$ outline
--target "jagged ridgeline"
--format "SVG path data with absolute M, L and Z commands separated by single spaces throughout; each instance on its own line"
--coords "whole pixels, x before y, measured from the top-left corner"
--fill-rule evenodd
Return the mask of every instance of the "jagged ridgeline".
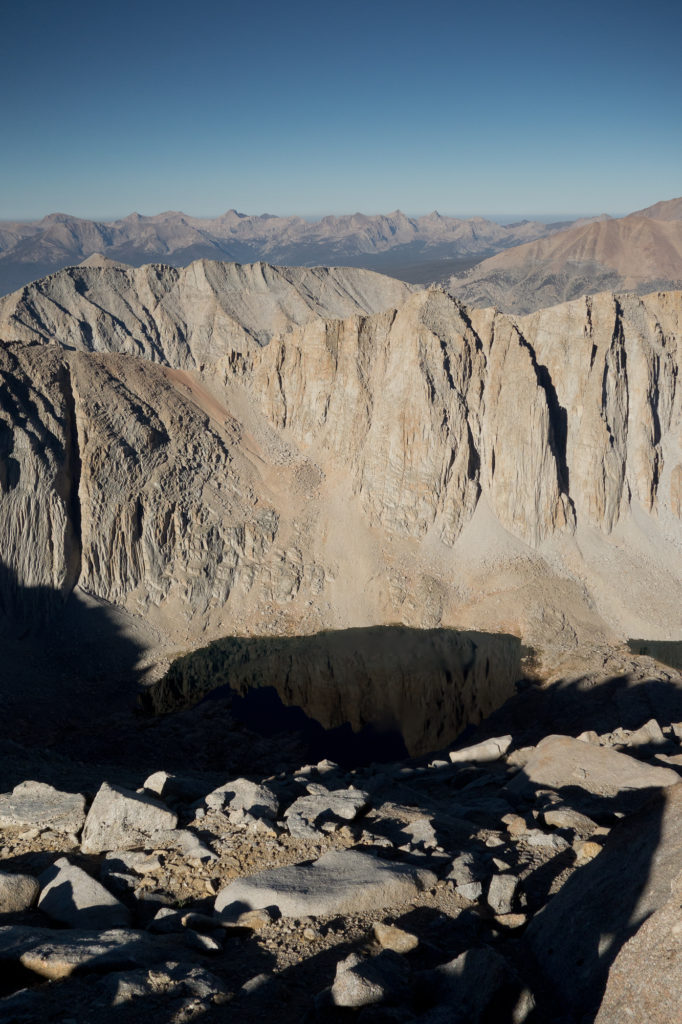
M 681 408 L 678 387 L 681 293 L 640 296 L 601 294 L 518 318 L 464 306 L 438 289 L 422 291 L 365 270 L 290 269 L 198 262 L 182 270 L 155 265 L 134 269 L 100 263 L 61 271 L 0 301 L 0 524 L 4 616 L 44 622 L 74 588 L 147 620 L 170 643 L 188 650 L 224 635 L 289 636 L 399 622 L 414 628 L 466 628 L 513 634 L 542 651 L 551 667 L 631 635 L 670 641 L 682 595 L 680 539 L 682 500 Z

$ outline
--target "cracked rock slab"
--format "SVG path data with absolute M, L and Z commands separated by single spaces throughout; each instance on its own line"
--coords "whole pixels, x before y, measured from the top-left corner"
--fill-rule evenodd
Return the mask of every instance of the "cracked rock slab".
M 21 783 L 15 787 L 11 793 L 0 796 L 0 827 L 10 827 L 27 825 L 66 834 L 75 834 L 79 832 L 85 820 L 85 797 L 80 794 L 62 792 L 47 784 L 29 780 Z
M 428 870 L 394 862 L 383 861 L 373 856 L 353 850 L 329 852 L 314 862 L 264 871 L 252 876 L 235 880 L 217 894 L 215 912 L 233 911 L 233 905 L 240 904 L 244 910 L 276 906 L 283 916 L 296 917 L 360 913 L 383 909 L 402 903 L 436 884 L 436 875 Z

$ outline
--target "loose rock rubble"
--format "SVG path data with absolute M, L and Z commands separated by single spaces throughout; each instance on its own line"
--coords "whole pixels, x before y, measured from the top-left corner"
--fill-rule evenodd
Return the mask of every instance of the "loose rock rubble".
M 574 737 L 551 734 L 533 746 L 509 733 L 427 758 L 346 770 L 328 761 L 261 778 L 236 777 L 197 793 L 197 780 L 159 770 L 131 789 L 112 778 L 88 794 L 67 792 L 30 780 L 0 798 L 0 1020 L 128 1023 L 150 1013 L 155 1021 L 221 1020 L 225 1002 L 239 1022 L 339 1020 L 445 1023 L 617 1021 L 628 1006 L 638 1019 L 673 1024 L 682 1001 L 682 946 L 679 913 L 682 854 L 682 769 L 673 761 L 682 741 L 680 725 L 648 719 L 635 729 Z M 644 962 L 646 985 L 638 980 Z

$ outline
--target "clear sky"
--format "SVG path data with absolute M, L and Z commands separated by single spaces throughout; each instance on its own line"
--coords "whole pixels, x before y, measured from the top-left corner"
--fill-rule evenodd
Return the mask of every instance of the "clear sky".
M 315 215 L 356 211 L 471 214 L 627 212 L 682 193 L 682 4 L 677 0 L 576 0 L 572 3 L 504 0 L 393 2 L 366 0 L 194 1 L 7 0 L 2 9 L 0 63 L 0 219 L 39 217 L 55 211 L 100 218 L 177 209 L 196 215 L 215 215 L 233 207 L 245 212 Z

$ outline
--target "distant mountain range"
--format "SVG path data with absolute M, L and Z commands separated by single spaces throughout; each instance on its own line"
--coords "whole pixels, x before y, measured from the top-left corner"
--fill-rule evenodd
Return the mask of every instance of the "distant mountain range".
M 662 202 L 619 219 L 602 218 L 586 223 L 577 223 L 567 230 L 511 248 L 483 261 L 465 273 L 460 273 L 443 282 L 448 291 L 460 300 L 475 306 L 493 306 L 505 312 L 523 314 L 599 291 L 632 291 L 640 294 L 682 287 L 682 197 Z
M 135 266 L 156 262 L 181 267 L 203 258 L 247 263 L 259 261 L 288 266 L 355 266 L 378 271 L 421 285 L 459 272 L 500 250 L 544 237 L 570 225 L 570 221 L 550 225 L 528 221 L 504 226 L 480 217 L 464 219 L 443 216 L 436 212 L 412 219 L 399 211 L 386 215 L 328 216 L 312 223 L 300 217 L 248 216 L 231 210 L 216 219 L 195 218 L 180 212 L 168 212 L 149 217 L 136 214 L 111 222 L 98 222 L 56 213 L 35 222 L 0 222 L 0 294 L 8 293 L 37 278 L 82 261 L 95 253 Z

